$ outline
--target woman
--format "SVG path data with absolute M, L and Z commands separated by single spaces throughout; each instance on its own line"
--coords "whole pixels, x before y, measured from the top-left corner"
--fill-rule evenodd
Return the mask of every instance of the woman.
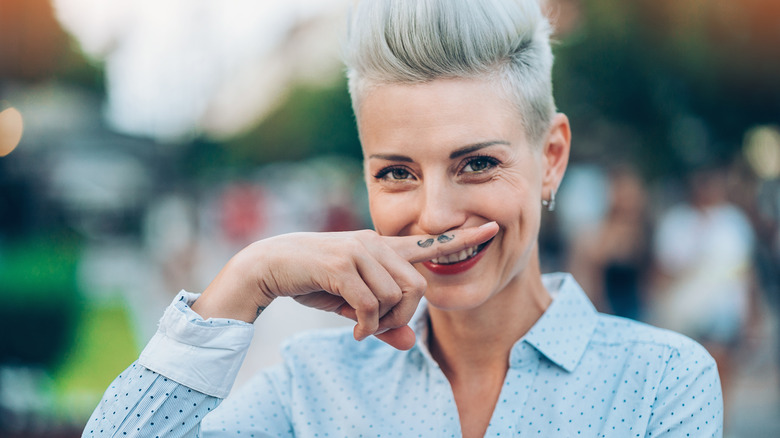
M 569 156 L 570 132 L 566 116 L 555 113 L 551 89 L 550 29 L 535 0 L 361 1 L 354 8 L 346 49 L 350 90 L 364 152 L 366 180 L 375 231 L 284 235 L 253 243 L 233 257 L 201 296 L 182 292 L 163 316 L 159 330 L 136 362 L 114 381 L 85 429 L 85 436 L 128 435 L 157 436 L 487 436 L 528 433 L 540 436 L 655 436 L 720 435 L 722 410 L 717 372 L 707 352 L 685 337 L 597 313 L 572 278 L 564 274 L 541 276 L 536 243 L 543 206 L 551 208 Z M 305 305 L 336 312 L 358 321 L 352 332 L 334 331 L 310 334 L 292 340 L 284 349 L 285 364 L 261 373 L 211 414 L 229 390 L 253 332 L 250 324 L 278 296 L 290 296 Z

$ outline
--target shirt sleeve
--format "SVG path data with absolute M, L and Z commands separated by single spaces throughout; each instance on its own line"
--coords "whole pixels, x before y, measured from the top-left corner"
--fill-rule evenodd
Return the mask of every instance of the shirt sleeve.
M 113 381 L 105 393 L 102 400 L 93 413 L 82 434 L 82 438 L 105 437 L 187 437 L 192 438 L 200 436 L 200 423 L 204 416 L 216 408 L 220 400 L 187 387 L 147 369 L 137 363 L 134 363 Z
M 661 378 L 652 407 L 646 437 L 723 437 L 723 405 L 721 385 L 715 361 L 704 348 L 692 342 L 684 348 L 673 349 L 662 378 Z
M 158 329 L 138 360 L 117 377 L 107 390 L 86 426 L 82 437 L 143 436 L 198 437 L 202 418 L 214 409 L 229 392 L 245 356 L 253 333 L 253 325 L 240 321 L 225 319 L 204 320 L 189 307 L 199 296 L 182 291 L 178 294 L 161 319 Z

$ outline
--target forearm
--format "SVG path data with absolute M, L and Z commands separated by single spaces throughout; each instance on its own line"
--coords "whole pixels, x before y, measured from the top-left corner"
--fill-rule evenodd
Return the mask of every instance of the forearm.
M 134 437 L 153 437 L 157 436 L 174 437 L 198 437 L 201 420 L 220 403 L 221 399 L 194 390 L 134 363 L 115 379 L 109 387 L 85 427 L 82 437 Z
M 84 430 L 84 437 L 131 436 L 153 437 L 158 436 L 192 437 L 198 436 L 200 421 L 229 393 L 252 337 L 253 326 L 240 321 L 220 319 L 204 320 L 189 307 L 198 295 L 181 292 L 166 310 L 157 331 L 142 353 L 138 361 L 132 365 L 113 382 Z

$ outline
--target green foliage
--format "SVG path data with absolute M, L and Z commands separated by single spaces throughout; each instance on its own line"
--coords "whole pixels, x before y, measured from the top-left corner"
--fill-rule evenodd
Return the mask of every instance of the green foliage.
M 80 248 L 78 240 L 71 236 L 55 235 L 39 235 L 32 238 L 18 241 L 4 242 L 0 249 L 0 297 L 5 305 L 44 305 L 51 301 L 69 301 L 76 295 L 76 263 Z
M 3 304 L 0 308 L 0 352 L 0 364 L 17 362 L 50 366 L 56 363 L 69 346 L 82 303 L 76 281 L 76 266 L 80 243 L 72 237 L 58 235 L 50 236 L 42 235 L 30 239 L 6 244 L 0 248 L 0 299 Z
M 317 87 L 301 84 L 292 88 L 284 101 L 255 128 L 249 132 L 226 143 L 225 147 L 242 161 L 247 161 L 252 164 L 262 164 L 274 161 L 295 161 L 318 155 L 339 155 L 360 158 L 361 154 L 357 132 L 345 81 L 342 79 L 327 87 Z
M 57 69 L 57 76 L 59 80 L 75 85 L 99 95 L 106 95 L 105 73 L 103 63 L 89 59 L 73 40 L 69 38 L 69 50 L 64 50 L 60 58 Z
M 59 402 L 59 410 L 72 416 L 78 417 L 79 421 L 85 420 L 100 398 L 105 389 L 118 374 L 135 360 L 140 352 L 134 340 L 131 322 L 123 302 L 117 302 L 112 305 L 90 304 L 85 308 L 75 333 L 73 347 L 69 350 L 62 363 L 53 374 L 56 397 Z
M 644 0 L 632 2 L 617 0 L 596 0 L 583 3 L 583 25 L 556 47 L 556 66 L 554 77 L 558 107 L 572 119 L 575 145 L 574 154 L 576 158 L 602 160 L 617 159 L 639 163 L 649 176 L 670 175 L 705 163 L 727 161 L 739 151 L 744 133 L 756 124 L 780 121 L 780 60 L 777 51 L 780 41 L 780 8 L 775 0 L 749 0 L 745 2 L 727 2 L 663 0 Z M 579 144 L 581 137 L 590 140 Z M 609 125 L 608 134 L 602 127 Z

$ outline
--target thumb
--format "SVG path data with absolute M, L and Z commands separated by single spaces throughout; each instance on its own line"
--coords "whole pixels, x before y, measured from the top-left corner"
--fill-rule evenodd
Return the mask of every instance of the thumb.
M 407 325 L 391 329 L 383 333 L 374 335 L 379 339 L 393 347 L 399 350 L 409 350 L 415 345 L 416 339 L 414 331 Z

